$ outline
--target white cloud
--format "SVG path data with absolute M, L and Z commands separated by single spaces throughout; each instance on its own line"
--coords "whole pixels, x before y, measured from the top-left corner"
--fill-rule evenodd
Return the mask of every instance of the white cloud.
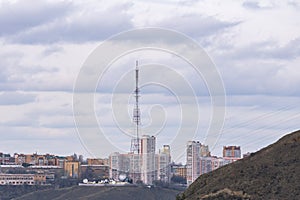
M 11 4 L 2 4 L 2 10 L 12 10 L 12 12 L 3 12 L 1 19 L 10 19 L 8 20 L 2 20 L 3 32 L 2 31 L 3 38 L 6 42 L 32 44 L 48 44 L 62 42 L 79 43 L 93 41 L 99 41 L 119 32 L 132 28 L 131 17 L 126 13 L 126 9 L 128 9 L 128 3 L 124 3 L 119 5 L 113 5 L 109 7 L 103 7 L 100 2 L 96 7 L 91 7 L 85 4 L 77 5 L 67 2 L 48 3 L 43 1 L 38 3 L 18 1 L 17 3 Z M 10 16 L 16 11 L 17 16 Z

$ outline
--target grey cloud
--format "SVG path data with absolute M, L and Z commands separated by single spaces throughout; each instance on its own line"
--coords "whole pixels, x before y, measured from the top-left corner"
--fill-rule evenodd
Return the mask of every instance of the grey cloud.
M 245 1 L 243 4 L 244 7 L 252 9 L 259 9 L 260 8 L 259 3 L 260 2 L 250 1 Z
M 66 1 L 59 2 L 55 3 L 49 3 L 45 1 L 40 1 L 28 0 L 24 1 L 18 1 L 14 3 L 2 3 L 0 9 L 0 35 L 2 36 L 14 34 L 25 31 L 29 29 L 52 21 L 56 19 L 64 16 L 73 8 L 72 4 Z
M 240 59 L 274 59 L 287 60 L 294 59 L 300 56 L 300 38 L 297 38 L 293 40 L 282 46 L 279 46 L 277 42 L 269 40 L 270 41 L 265 41 L 257 43 L 253 43 L 239 48 L 235 48 L 231 50 L 227 50 L 225 54 L 231 58 L 242 60 Z
M 292 59 L 296 58 L 300 56 L 300 36 L 299 38 L 292 40 L 286 45 L 281 47 L 276 48 L 276 47 L 268 51 L 269 50 L 267 50 L 265 55 L 268 57 L 282 59 Z
M 272 8 L 275 6 L 273 5 L 261 5 L 259 1 L 247 0 L 249 1 L 245 1 L 242 5 L 243 5 L 243 7 L 250 9 L 267 9 Z
M 5 53 L 0 55 L 0 61 L 1 59 L 0 68 L 1 68 L 0 73 L 0 91 L 15 91 L 19 90 L 23 91 L 44 90 L 51 90 L 49 91 L 58 90 L 65 90 L 72 91 L 72 84 L 67 84 L 63 81 L 57 81 L 57 76 L 61 74 L 59 67 L 36 65 L 31 65 L 24 64 L 22 58 L 24 54 L 16 53 Z
M 280 64 L 273 62 L 266 62 L 262 60 L 237 60 L 239 61 L 224 62 L 217 66 L 222 65 L 221 70 L 221 75 L 223 79 L 226 90 L 227 95 L 256 95 L 263 94 L 261 95 L 282 96 L 300 96 L 300 89 L 296 86 L 300 83 L 298 78 L 292 73 L 294 73 L 289 63 Z
M 274 96 L 300 96 L 299 82 L 299 77 L 295 71 L 296 63 L 300 56 L 300 38 L 298 38 L 280 46 L 277 42 L 271 40 L 258 43 L 253 43 L 242 47 L 226 48 L 218 48 L 215 53 L 216 53 L 215 60 L 216 64 L 220 70 L 226 87 L 227 94 L 232 95 L 261 94 L 265 95 L 266 94 Z
M 298 8 L 300 6 L 300 2 L 297 0 L 289 0 L 288 3 L 288 5 Z
M 35 101 L 36 96 L 32 94 L 27 94 L 19 92 L 2 92 L 4 93 L 0 94 L 0 105 L 18 105 L 30 103 Z
M 231 22 L 223 21 L 219 20 L 214 17 L 210 16 L 206 17 L 201 15 L 192 14 L 188 15 L 178 16 L 171 18 L 167 19 L 159 23 L 158 26 L 164 27 L 171 28 L 184 33 L 192 37 L 201 37 L 206 36 L 213 35 L 227 28 L 229 28 L 237 25 L 241 22 Z
M 56 53 L 64 51 L 64 48 L 60 46 L 49 46 L 51 47 L 47 47 L 42 53 L 43 56 L 48 56 L 53 54 Z
M 106 39 L 106 38 L 125 30 L 132 28 L 131 17 L 125 13 L 125 9 L 129 6 L 125 4 L 122 6 L 116 6 L 102 11 L 90 10 L 80 11 L 80 15 L 75 11 L 66 17 L 59 17 L 54 20 L 39 25 L 21 32 L 19 32 L 6 39 L 11 42 L 33 44 L 40 43 L 71 42 L 79 43 L 81 42 L 101 40 Z

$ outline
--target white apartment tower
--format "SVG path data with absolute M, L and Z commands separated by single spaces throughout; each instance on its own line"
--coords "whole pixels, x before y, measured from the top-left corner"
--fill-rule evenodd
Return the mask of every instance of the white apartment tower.
M 143 135 L 141 139 L 141 156 L 142 160 L 141 165 L 141 177 L 142 181 L 146 184 L 152 184 L 153 181 L 156 180 L 155 153 L 156 139 L 154 136 L 144 135 Z
M 159 152 L 157 155 L 157 168 L 157 180 L 160 180 L 164 182 L 170 182 L 171 176 L 170 178 L 171 169 L 170 162 L 171 164 L 170 146 L 168 145 L 163 145 L 163 148 L 159 150 Z
M 200 156 L 201 144 L 200 142 L 190 141 L 187 144 L 187 150 L 186 148 L 187 154 L 187 158 L 186 156 L 187 162 L 186 160 L 187 176 L 187 184 L 189 185 L 195 180 L 199 177 L 200 173 Z

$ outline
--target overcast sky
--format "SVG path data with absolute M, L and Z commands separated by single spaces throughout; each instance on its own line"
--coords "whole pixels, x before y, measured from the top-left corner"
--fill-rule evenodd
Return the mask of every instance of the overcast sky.
M 0 0 L 0 135 L 0 152 L 18 153 L 52 153 L 62 155 L 77 153 L 89 157 L 94 155 L 104 157 L 100 147 L 98 152 L 89 152 L 88 144 L 84 147 L 78 136 L 73 117 L 72 101 L 74 84 L 83 64 L 93 50 L 104 41 L 118 33 L 136 28 L 155 27 L 171 29 L 184 34 L 194 40 L 206 51 L 218 70 L 223 81 L 226 93 L 226 113 L 224 126 L 216 146 L 211 149 L 214 155 L 222 156 L 222 145 L 240 145 L 243 153 L 256 151 L 274 142 L 287 133 L 299 129 L 300 107 L 300 1 L 254 0 L 206 0 L 122 1 L 68 1 Z M 139 59 L 141 64 L 154 63 L 163 64 L 176 69 L 180 65 L 179 73 L 193 88 L 199 104 L 200 121 L 198 131 L 193 139 L 203 142 L 211 116 L 211 109 L 209 92 L 204 90 L 206 82 L 192 73 L 179 59 L 166 53 L 146 51 L 142 53 L 125 56 L 116 61 L 97 88 L 95 105 L 96 113 L 103 129 L 112 140 L 114 145 L 124 152 L 129 150 L 130 138 L 116 127 L 112 115 L 110 97 L 114 86 L 126 72 L 134 69 L 135 58 Z M 141 90 L 142 123 L 147 133 L 151 133 L 151 126 L 162 126 L 158 119 L 162 114 L 165 118 L 165 126 L 157 136 L 157 148 L 169 142 L 175 135 L 180 119 L 176 97 L 168 91 L 154 85 L 144 85 Z M 140 76 L 149 81 L 158 75 L 145 70 Z M 132 95 L 124 97 L 130 116 L 132 107 Z M 151 117 L 150 110 L 154 111 L 158 107 L 163 107 L 164 115 L 159 111 Z M 181 146 L 172 147 L 185 151 L 185 140 Z M 129 86 L 135 82 L 127 78 Z M 174 159 L 182 162 L 182 157 Z

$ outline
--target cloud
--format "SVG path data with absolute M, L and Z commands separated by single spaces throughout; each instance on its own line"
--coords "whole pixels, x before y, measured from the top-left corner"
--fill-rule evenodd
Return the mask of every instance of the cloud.
M 239 24 L 241 22 L 237 22 L 223 21 L 218 19 L 212 16 L 207 16 L 199 14 L 184 14 L 186 15 L 179 16 L 175 16 L 167 18 L 161 21 L 156 24 L 160 27 L 165 27 L 173 29 L 184 33 L 190 36 L 195 38 L 209 36 L 217 34 L 219 32 L 223 31 L 228 28 L 233 27 Z
M 64 50 L 64 48 L 60 46 L 49 46 L 51 47 L 47 47 L 42 53 L 43 56 L 48 56 L 56 53 L 63 52 Z
M 20 92 L 2 92 L 4 93 L 0 93 L 0 105 L 19 105 L 34 102 L 36 97 L 36 96 L 32 94 L 28 94 Z
M 14 2 L 7 2 L 0 4 L 0 36 L 7 36 L 16 34 L 21 33 L 32 28 L 51 22 L 66 15 L 69 11 L 73 9 L 72 3 L 65 1 L 58 2 L 54 3 L 51 3 L 47 1 L 41 1 L 27 0 L 25 1 L 21 0 Z
M 227 51 L 227 56 L 228 54 L 231 58 L 240 59 L 238 60 L 251 59 L 262 59 L 283 60 L 287 60 L 294 59 L 300 56 L 300 39 L 298 36 L 298 38 L 291 40 L 286 44 L 281 46 L 275 41 L 271 40 L 258 42 L 246 45 L 241 47 L 237 47 L 231 50 Z
M 250 1 L 245 1 L 243 4 L 244 7 L 252 9 L 256 9 L 260 8 L 259 3 L 260 2 Z
M 242 3 L 244 4 L 242 4 L 245 8 L 252 9 L 269 9 L 275 7 L 274 2 L 266 0 L 267 1 L 260 1 L 248 0 Z
M 3 33 L 6 41 L 13 43 L 40 44 L 62 42 L 78 43 L 92 41 L 97 41 L 105 39 L 110 36 L 133 27 L 131 23 L 131 17 L 125 12 L 128 7 L 128 4 L 115 5 L 108 8 L 82 8 L 78 6 L 85 6 L 83 5 L 66 5 L 62 4 L 53 5 L 44 4 L 36 8 L 36 12 L 33 16 L 24 14 L 24 19 L 22 20 L 18 17 L 16 17 L 14 22 L 3 22 L 4 28 L 10 24 L 12 24 L 12 28 L 8 28 Z M 42 17 L 39 21 L 30 19 L 34 16 L 36 18 Z M 4 13 L 2 17 L 8 17 L 9 13 Z M 5 35 L 4 33 L 8 33 L 11 35 Z M 43 14 L 44 12 L 49 14 Z M 32 23 L 27 23 L 28 21 Z

